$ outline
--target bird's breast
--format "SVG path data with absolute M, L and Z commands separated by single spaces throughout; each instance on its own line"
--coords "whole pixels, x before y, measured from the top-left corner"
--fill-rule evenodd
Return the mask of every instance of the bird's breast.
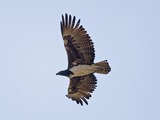
M 86 76 L 84 75 L 90 74 L 95 72 L 95 69 L 90 65 L 77 65 L 79 66 L 75 66 L 70 69 L 70 72 L 71 70 L 74 74 L 70 76 L 70 78 L 75 77 L 82 76 Z

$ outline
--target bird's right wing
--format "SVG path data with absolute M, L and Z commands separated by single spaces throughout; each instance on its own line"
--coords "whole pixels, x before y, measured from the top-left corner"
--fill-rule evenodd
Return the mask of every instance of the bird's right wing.
M 69 15 L 65 14 L 65 18 L 62 14 L 61 29 L 61 31 L 64 42 L 64 45 L 67 53 L 68 59 L 68 68 L 70 68 L 75 65 L 80 64 L 93 64 L 94 59 L 95 55 L 95 52 L 93 43 L 90 37 L 85 30 L 81 24 L 80 26 L 80 19 L 75 25 L 75 15 L 72 19 L 71 15 Z

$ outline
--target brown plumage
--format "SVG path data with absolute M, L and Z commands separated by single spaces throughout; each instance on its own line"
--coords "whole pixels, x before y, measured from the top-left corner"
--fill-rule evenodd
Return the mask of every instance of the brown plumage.
M 91 93 L 95 90 L 97 82 L 97 78 L 92 74 L 95 73 L 107 74 L 111 69 L 107 61 L 107 60 L 99 62 L 94 64 L 95 52 L 93 43 L 90 37 L 85 30 L 81 24 L 80 26 L 80 21 L 79 19 L 76 23 L 76 17 L 71 17 L 71 15 L 64 14 L 66 15 L 64 17 L 62 14 L 62 20 L 60 24 L 61 26 L 61 31 L 64 42 L 64 45 L 67 53 L 68 59 L 68 69 L 60 72 L 56 74 L 66 76 L 71 79 L 70 80 L 70 81 L 68 89 L 68 95 L 66 95 L 66 96 L 79 104 L 79 102 L 82 106 L 84 101 L 88 106 L 87 98 L 88 100 L 91 96 Z
M 91 93 L 92 93 L 96 87 L 96 83 L 97 83 L 96 77 L 92 74 L 87 75 L 82 77 L 75 77 L 70 79 L 70 82 L 68 90 L 68 95 L 66 95 L 67 97 L 73 99 L 71 100 L 75 100 L 79 105 L 79 102 L 82 106 L 84 101 L 88 106 L 88 103 L 86 99 L 89 99 L 91 96 L 90 92 Z
M 85 30 L 81 24 L 80 26 L 80 19 L 75 25 L 75 21 L 76 19 L 74 15 L 73 20 L 70 14 L 69 17 L 66 13 L 65 15 L 65 19 L 63 15 L 62 16 L 61 29 L 62 35 L 64 42 L 65 47 L 67 52 L 68 58 L 68 68 L 74 66 L 74 63 L 81 64 L 93 64 L 94 58 L 95 58 L 94 47 L 93 43 L 90 38 L 90 37 Z

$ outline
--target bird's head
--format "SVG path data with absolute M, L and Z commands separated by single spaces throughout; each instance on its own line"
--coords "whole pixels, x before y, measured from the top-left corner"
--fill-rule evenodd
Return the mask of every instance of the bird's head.
M 59 72 L 55 75 L 59 75 L 68 77 L 72 74 L 74 73 L 69 70 L 64 70 Z

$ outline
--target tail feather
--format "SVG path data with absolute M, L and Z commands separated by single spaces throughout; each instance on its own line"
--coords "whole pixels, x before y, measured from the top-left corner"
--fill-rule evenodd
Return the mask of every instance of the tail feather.
M 95 71 L 96 73 L 105 74 L 109 73 L 111 70 L 111 69 L 108 62 L 106 61 L 108 60 L 103 60 L 105 61 L 98 62 L 92 65 L 95 69 Z

